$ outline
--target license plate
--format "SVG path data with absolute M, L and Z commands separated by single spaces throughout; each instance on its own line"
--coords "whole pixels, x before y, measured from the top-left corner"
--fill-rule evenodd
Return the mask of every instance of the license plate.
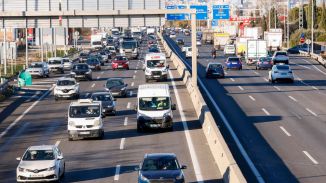
M 150 127 L 155 128 L 157 128 L 161 126 L 158 124 L 150 124 Z
M 161 76 L 155 75 L 153 76 L 156 78 L 160 77 Z
M 44 175 L 42 174 L 34 174 L 30 175 L 30 177 L 44 177 Z
M 281 75 L 287 75 L 287 73 L 281 73 Z
M 85 135 L 87 135 L 91 133 L 88 131 L 84 131 L 86 132 L 80 132 L 80 134 Z
M 50 70 L 57 71 L 57 69 L 55 68 L 53 68 Z
M 232 64 L 237 64 L 237 62 L 232 62 Z
M 118 68 L 122 68 L 124 66 L 120 65 L 119 64 Z
M 267 65 L 269 63 L 267 62 L 262 63 Z

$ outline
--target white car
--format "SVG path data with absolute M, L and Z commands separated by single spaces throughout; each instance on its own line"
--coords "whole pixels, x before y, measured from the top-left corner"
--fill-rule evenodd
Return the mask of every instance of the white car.
M 63 59 L 60 57 L 51 57 L 53 58 L 49 58 L 48 63 L 49 68 L 50 72 L 58 72 L 62 74 L 64 74 L 64 66 Z
M 20 161 L 16 170 L 16 178 L 17 182 L 40 182 L 59 181 L 62 176 L 64 175 L 65 171 L 65 161 L 63 155 L 57 146 L 53 145 L 43 145 L 39 146 L 31 146 L 27 149 L 22 157 L 15 158 Z
M 196 43 L 197 46 L 201 46 L 202 45 L 201 40 L 197 40 Z
M 182 46 L 182 50 L 181 48 L 182 52 L 184 52 L 185 53 L 188 48 L 192 48 L 189 46 Z
M 49 77 L 50 75 L 49 70 L 49 66 L 48 68 L 47 62 L 34 62 L 30 64 L 26 70 L 27 71 L 32 75 L 30 76 L 45 77 Z
M 192 48 L 191 47 L 187 47 L 185 51 L 185 54 L 186 58 L 191 58 L 192 56 Z M 199 53 L 197 48 L 197 57 L 199 57 Z
M 71 70 L 72 66 L 73 65 L 71 60 L 68 58 L 63 58 L 63 65 L 65 70 Z
M 60 98 L 70 98 L 79 99 L 80 93 L 80 89 L 79 85 L 74 78 L 60 78 L 54 85 L 54 94 L 55 100 L 58 100 Z
M 292 84 L 294 81 L 293 73 L 289 65 L 279 64 L 280 65 L 275 65 L 273 66 L 271 71 L 269 71 L 269 81 L 273 83 L 275 83 L 275 81 L 286 80 L 291 82 Z

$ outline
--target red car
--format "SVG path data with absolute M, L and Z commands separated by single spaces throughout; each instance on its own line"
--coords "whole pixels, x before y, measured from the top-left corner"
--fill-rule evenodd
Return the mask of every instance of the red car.
M 112 65 L 112 70 L 119 69 L 124 69 L 129 70 L 129 63 L 128 59 L 124 56 L 117 56 L 112 60 L 111 67 Z

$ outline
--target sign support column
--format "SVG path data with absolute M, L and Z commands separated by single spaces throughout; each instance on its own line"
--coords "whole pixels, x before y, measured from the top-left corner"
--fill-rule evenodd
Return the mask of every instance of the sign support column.
M 196 36 L 196 13 L 192 13 L 191 16 L 191 33 L 192 55 L 192 83 L 194 87 L 197 87 L 197 53 Z
M 28 29 L 26 26 L 25 31 L 25 46 L 26 44 L 25 49 L 25 60 L 26 64 L 25 62 L 25 68 L 29 67 L 28 66 Z
M 7 75 L 7 50 L 6 35 L 6 28 L 4 28 L 4 32 L 3 36 L 4 42 L 3 41 L 4 45 L 3 43 L 4 53 L 3 51 L 4 55 L 4 74 Z

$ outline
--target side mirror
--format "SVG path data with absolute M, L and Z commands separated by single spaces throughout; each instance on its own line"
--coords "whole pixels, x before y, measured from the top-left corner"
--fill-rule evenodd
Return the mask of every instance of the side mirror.
M 17 157 L 16 159 L 17 161 L 21 161 L 21 157 Z
M 168 65 L 165 67 L 168 69 L 171 67 Z
M 176 104 L 172 104 L 171 107 L 172 110 L 176 110 Z
M 181 168 L 182 169 L 187 169 L 187 166 L 186 165 L 182 165 Z
M 63 156 L 58 156 L 57 159 L 60 160 L 64 159 Z

